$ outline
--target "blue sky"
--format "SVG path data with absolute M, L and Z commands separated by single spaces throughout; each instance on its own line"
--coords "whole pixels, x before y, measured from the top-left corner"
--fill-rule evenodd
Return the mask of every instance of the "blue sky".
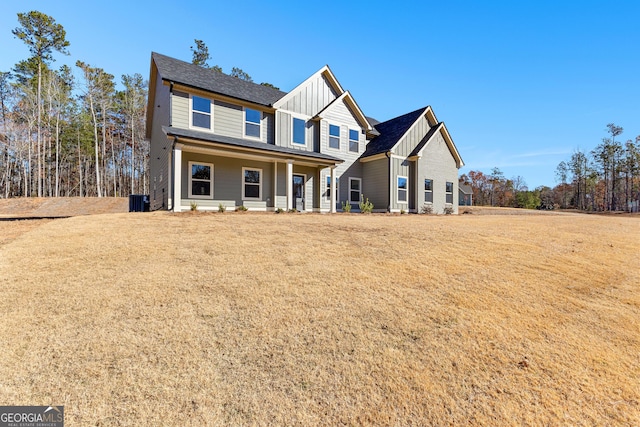
M 18 25 L 16 13 L 37 10 L 50 15 L 67 30 L 71 56 L 56 55 L 55 67 L 81 60 L 115 75 L 139 73 L 148 78 L 151 50 L 189 61 L 194 37 L 205 41 L 215 62 L 227 73 L 236 65 L 251 75 L 256 82 L 270 82 L 287 92 L 327 63 L 345 89 L 350 91 L 366 115 L 383 121 L 430 104 L 440 120 L 445 122 L 466 164 L 460 173 L 499 167 L 507 177 L 523 176 L 529 187 L 555 185 L 554 168 L 577 148 L 591 150 L 606 136 L 606 124 L 612 122 L 624 127 L 622 141 L 640 136 L 640 1 L 473 1 L 413 2 L 337 1 L 309 2 L 285 1 L 130 1 L 112 0 L 108 2 L 6 0 L 0 3 L 0 71 L 9 71 L 16 62 L 29 56 L 27 47 L 10 33 Z

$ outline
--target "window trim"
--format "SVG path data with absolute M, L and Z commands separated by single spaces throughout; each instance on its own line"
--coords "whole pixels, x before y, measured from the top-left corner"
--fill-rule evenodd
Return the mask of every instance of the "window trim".
M 188 192 L 187 199 L 214 199 L 214 164 L 210 163 L 195 161 L 189 161 L 188 164 L 189 175 L 188 176 Z M 199 165 L 206 166 L 210 167 L 211 172 L 209 181 L 210 183 L 210 194 L 206 196 L 200 196 L 192 194 L 192 185 L 193 179 L 192 166 L 194 165 Z M 198 179 L 197 181 L 201 181 L 206 182 L 206 180 L 202 180 Z
M 397 204 L 408 204 L 409 188 L 409 181 L 407 176 L 397 175 L 396 180 L 396 200 Z M 399 179 L 404 178 L 406 182 L 406 187 L 405 189 L 401 189 L 399 185 Z M 401 201 L 399 196 L 401 190 L 405 192 L 406 194 L 406 200 L 402 201 Z
M 259 141 L 263 140 L 262 139 L 262 121 L 264 117 L 262 111 L 257 109 L 247 107 L 243 107 L 243 134 L 244 138 L 247 138 Z M 259 135 L 258 137 L 247 135 L 246 131 L 248 122 L 253 125 L 257 125 L 259 129 Z M 259 113 L 260 117 L 258 123 L 250 122 L 247 121 L 247 110 L 255 111 Z
M 349 134 L 348 136 L 349 140 L 349 145 L 348 150 L 353 153 L 357 153 L 361 150 L 359 150 L 360 145 L 359 142 L 360 132 L 356 130 L 348 128 Z M 355 132 L 358 136 L 358 138 L 356 139 L 352 139 L 351 136 L 351 132 Z M 356 142 L 356 150 L 352 150 L 351 147 L 352 142 Z
M 214 132 L 214 100 L 208 97 L 198 95 L 189 93 L 189 128 L 196 130 Z M 194 112 L 198 112 L 200 114 L 208 114 L 210 118 L 210 124 L 209 128 L 197 126 L 193 124 L 193 116 Z M 193 98 L 195 97 L 208 100 L 210 103 L 210 113 L 202 112 L 198 110 L 193 110 Z
M 263 173 L 263 169 L 254 167 L 243 167 L 242 170 L 241 183 L 242 181 L 242 200 L 253 201 L 262 201 L 262 195 Z M 245 170 L 255 171 L 259 171 L 260 180 L 258 184 L 259 188 L 259 195 L 257 198 L 253 197 L 246 197 L 245 188 L 247 184 L 245 181 Z M 255 185 L 257 184 L 250 183 L 247 185 Z
M 445 182 L 445 204 L 449 205 L 453 205 L 453 182 L 447 182 L 449 181 Z M 451 196 L 451 202 L 447 201 L 447 198 L 450 194 Z M 448 184 L 451 184 L 451 191 L 448 191 L 447 186 L 448 188 Z
M 424 203 L 428 203 L 432 204 L 433 202 L 433 179 L 424 178 L 425 183 L 425 187 L 426 187 L 426 183 L 428 180 L 431 184 L 431 188 L 430 190 L 424 189 Z M 427 201 L 427 193 L 431 193 L 431 201 Z
M 353 177 L 349 177 L 348 184 L 349 184 L 348 189 L 348 200 L 351 204 L 356 203 L 356 204 L 360 203 L 362 196 L 362 178 Z M 356 190 L 352 190 L 351 183 L 353 181 L 358 181 L 359 183 L 359 193 L 358 200 L 354 202 L 351 198 L 351 192 Z
M 327 148 L 332 149 L 330 150 L 340 151 L 341 149 L 341 126 L 328 123 L 327 136 Z M 337 136 L 333 135 L 331 135 L 331 128 L 332 126 L 338 128 L 338 134 Z M 337 138 L 338 143 L 338 147 L 332 147 L 331 144 L 331 139 L 333 138 Z
M 296 147 L 306 147 L 307 145 L 307 129 L 306 131 L 307 125 L 307 119 L 292 115 L 291 118 L 291 135 L 290 142 L 291 146 Z M 294 126 L 295 120 L 299 120 L 303 122 L 304 124 L 304 143 L 295 142 L 294 139 Z

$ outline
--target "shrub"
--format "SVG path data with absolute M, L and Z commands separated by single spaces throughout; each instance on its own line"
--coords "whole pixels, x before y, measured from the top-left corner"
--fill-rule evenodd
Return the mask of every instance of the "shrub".
M 240 206 L 236 208 L 236 212 L 244 212 L 248 210 L 248 208 L 243 205 Z
M 368 198 L 366 198 L 366 202 L 363 195 L 361 195 L 361 200 L 359 204 L 359 206 L 361 213 L 370 213 L 372 212 L 374 207 L 373 203 L 370 202 Z
M 433 206 L 430 204 L 424 204 L 421 208 L 420 213 L 423 214 L 432 214 L 433 212 Z
M 352 207 L 350 201 L 346 200 L 348 201 L 342 202 L 341 203 L 343 212 L 349 213 L 350 212 Z
M 297 208 L 293 208 L 288 211 L 290 213 L 296 213 L 298 212 Z
M 284 211 L 284 209 L 282 208 L 277 208 L 275 211 L 275 213 L 280 214 L 278 213 L 283 213 Z
M 226 207 L 221 203 L 219 203 L 218 210 L 220 213 L 224 213 L 226 211 Z
M 405 210 L 406 209 L 401 209 L 400 212 L 401 215 L 403 215 L 407 213 Z
M 198 204 L 195 202 L 193 200 L 190 204 L 190 210 L 193 211 L 197 211 L 198 209 Z
M 444 208 L 444 214 L 446 215 L 450 215 L 454 213 L 454 211 L 453 207 L 448 206 Z

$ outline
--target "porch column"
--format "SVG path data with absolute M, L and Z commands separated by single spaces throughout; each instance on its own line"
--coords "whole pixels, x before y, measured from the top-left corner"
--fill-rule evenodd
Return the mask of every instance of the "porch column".
M 173 212 L 179 212 L 181 208 L 181 190 L 182 172 L 181 168 L 182 164 L 182 149 L 183 145 L 177 142 L 174 147 L 173 153 L 174 161 L 174 174 L 173 197 Z
M 278 208 L 277 203 L 277 189 L 278 169 L 278 162 L 274 160 L 274 164 L 273 191 L 273 206 L 275 211 Z
M 337 191 L 336 178 L 336 168 L 337 167 L 333 166 L 330 169 L 330 213 L 336 213 L 336 195 Z
M 293 188 L 292 184 L 293 170 L 293 160 L 286 160 L 286 182 L 287 204 L 287 212 L 293 208 Z

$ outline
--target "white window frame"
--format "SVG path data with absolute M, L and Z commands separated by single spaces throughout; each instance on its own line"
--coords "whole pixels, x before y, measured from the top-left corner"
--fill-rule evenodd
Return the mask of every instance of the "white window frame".
M 426 178 L 423 180 L 428 181 L 432 182 L 431 183 L 431 190 L 424 190 L 424 203 L 428 203 L 432 204 L 433 202 L 433 185 L 434 183 L 433 179 Z M 425 199 L 427 199 L 426 195 L 427 193 L 431 193 L 431 200 L 430 202 Z M 426 185 L 426 182 L 425 183 Z
M 453 203 L 453 186 L 454 188 L 453 182 L 445 182 L 445 204 L 450 205 L 454 204 Z M 448 195 L 451 195 L 451 202 L 446 201 L 446 199 Z M 447 184 L 451 184 L 451 191 L 447 191 Z
M 193 94 L 189 93 L 189 128 L 196 130 L 214 132 L 214 101 L 210 98 L 203 96 Z M 210 120 L 210 128 L 201 127 L 193 125 L 193 115 L 194 111 L 200 114 L 209 114 Z M 201 111 L 193 109 L 193 96 L 203 99 L 209 100 L 210 104 L 210 113 L 201 112 Z
M 408 204 L 409 188 L 409 181 L 407 176 L 398 175 L 396 179 L 396 200 L 397 204 Z M 401 189 L 399 185 L 399 180 L 403 177 L 406 181 L 406 187 L 405 189 Z M 402 201 L 401 201 L 399 196 L 401 190 L 406 192 L 406 200 Z
M 214 164 L 210 163 L 195 161 L 188 161 L 188 173 L 189 171 L 188 180 L 188 199 L 214 199 Z M 193 165 L 197 165 L 206 166 L 210 167 L 210 194 L 205 196 L 195 195 L 192 194 L 192 183 L 193 179 L 192 168 Z M 199 180 L 199 179 L 195 181 L 207 181 L 205 180 Z
M 362 178 L 350 177 L 349 176 L 348 196 L 348 200 L 351 204 L 356 203 L 360 203 L 362 196 Z M 359 191 L 358 200 L 354 202 L 351 198 L 351 192 L 356 190 L 352 190 L 351 183 L 353 181 L 358 181 L 359 183 Z
M 262 168 L 248 167 L 242 167 L 242 177 L 241 175 L 242 182 L 242 200 L 252 200 L 250 201 L 262 200 L 262 196 L 263 172 Z M 260 180 L 258 184 L 259 188 L 259 195 L 257 198 L 253 197 L 245 197 L 245 188 L 247 184 L 245 181 L 245 170 L 255 171 L 259 171 L 260 175 Z M 257 185 L 255 184 L 249 183 L 249 185 Z
M 262 120 L 264 117 L 262 111 L 257 109 L 247 107 L 243 107 L 243 136 L 246 138 L 256 140 L 262 140 Z M 260 114 L 260 118 L 257 124 L 253 122 L 248 122 L 246 114 L 247 110 L 255 111 Z M 246 131 L 248 123 L 253 125 L 257 125 L 259 128 L 259 135 L 258 137 L 247 135 Z
M 291 146 L 296 147 L 306 147 L 307 145 L 307 120 L 308 119 L 297 116 L 292 115 L 291 118 L 291 135 L 290 142 Z M 295 120 L 299 120 L 303 121 L 304 125 L 304 144 L 296 142 L 294 142 L 294 122 Z
M 349 134 L 348 137 L 349 144 L 348 149 L 349 152 L 358 153 L 360 144 L 359 143 L 360 132 L 358 130 L 352 129 L 348 129 Z M 351 133 L 352 131 L 356 132 L 359 138 L 355 139 L 351 139 Z M 352 142 L 355 142 L 357 149 L 352 151 L 351 146 Z
M 342 126 L 329 123 L 328 122 L 327 133 L 327 148 L 336 151 L 340 151 L 341 149 L 341 127 Z M 333 126 L 338 128 L 338 136 L 336 137 L 331 135 L 331 127 Z M 333 147 L 331 146 L 331 142 L 332 138 L 337 138 L 338 142 L 338 147 Z

